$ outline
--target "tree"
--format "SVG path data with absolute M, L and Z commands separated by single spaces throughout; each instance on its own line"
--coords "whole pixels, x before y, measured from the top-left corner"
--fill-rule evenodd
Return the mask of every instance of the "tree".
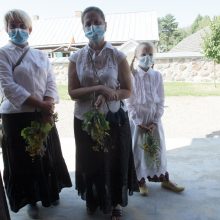
M 179 37 L 181 35 L 179 31 L 178 30 L 178 23 L 175 18 L 172 14 L 167 14 L 165 17 L 159 18 L 158 22 L 159 24 L 159 32 L 160 40 L 159 45 L 160 51 L 167 51 L 171 49 L 174 45 L 175 39 Z
M 191 26 L 191 33 L 194 33 L 203 28 L 210 25 L 211 21 L 210 17 L 208 16 L 202 16 L 199 14 L 196 18 Z
M 211 23 L 210 28 L 211 29 L 211 33 L 207 35 L 204 39 L 203 44 L 203 49 L 205 57 L 214 61 L 214 78 L 215 88 L 216 86 L 216 80 L 215 65 L 216 63 L 220 64 L 220 17 L 215 17 Z
M 172 46 L 175 46 L 177 44 L 189 35 L 189 33 L 188 28 L 178 28 L 177 31 L 178 35 L 175 36 L 174 41 L 174 45 Z
M 158 48 L 160 52 L 164 52 L 168 51 L 180 42 L 181 40 L 190 35 L 205 27 L 210 25 L 211 21 L 210 17 L 208 16 L 202 16 L 199 14 L 194 21 L 189 27 L 183 28 L 178 28 L 178 23 L 175 18 L 172 14 L 167 14 L 167 15 L 163 17 L 158 19 L 159 27 L 159 35 L 160 39 L 159 44 L 159 48 Z

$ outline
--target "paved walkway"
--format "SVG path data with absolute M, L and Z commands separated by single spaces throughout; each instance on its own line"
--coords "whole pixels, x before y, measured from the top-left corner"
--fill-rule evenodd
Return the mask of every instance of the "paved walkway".
M 214 97 L 197 98 L 191 97 L 174 97 L 172 98 L 167 98 L 165 114 L 163 119 L 166 136 L 168 164 L 171 179 L 185 186 L 186 190 L 180 194 L 173 193 L 161 188 L 160 184 L 154 183 L 149 184 L 150 193 L 148 197 L 141 197 L 137 192 L 129 198 L 129 205 L 124 210 L 124 220 L 220 220 L 220 141 L 220 97 Z M 64 189 L 61 194 L 61 203 L 58 207 L 44 208 L 40 208 L 41 219 L 46 220 L 87 220 L 91 219 L 98 220 L 110 219 L 109 215 L 106 216 L 99 212 L 93 217 L 86 216 L 85 203 L 78 196 L 73 187 L 68 189 Z M 60 134 L 64 156 L 74 184 L 74 141 L 72 127 L 71 125 L 73 102 L 62 102 L 58 107 L 59 117 L 58 127 Z M 17 214 L 11 213 L 12 220 L 27 220 L 29 219 L 26 213 L 26 208 L 22 208 Z M 0 162 L 0 167 L 2 171 L 2 165 Z

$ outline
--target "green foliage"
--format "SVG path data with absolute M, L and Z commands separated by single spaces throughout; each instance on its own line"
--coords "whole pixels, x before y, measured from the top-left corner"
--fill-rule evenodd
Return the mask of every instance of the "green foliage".
M 205 27 L 210 25 L 211 24 L 211 20 L 209 16 L 202 16 L 199 14 L 196 18 L 191 26 L 191 28 L 190 33 L 192 34 Z
M 165 17 L 159 18 L 158 22 L 159 24 L 159 37 L 160 35 L 159 50 L 161 52 L 166 52 L 168 51 L 176 45 L 182 40 L 188 36 L 207 26 L 209 26 L 211 22 L 211 20 L 209 16 L 204 16 L 198 15 L 191 26 L 186 28 L 180 28 L 178 27 L 178 23 L 173 15 L 169 14 L 168 13 Z
M 170 35 L 170 34 L 175 32 L 178 26 L 178 22 L 177 24 L 175 17 L 173 15 L 169 14 L 166 15 L 166 16 L 159 19 L 159 31 L 162 32 L 169 32 L 168 35 Z
M 215 88 L 212 83 L 200 83 L 182 82 L 166 82 L 164 83 L 165 95 L 168 96 L 203 96 L 201 97 L 210 96 L 220 96 L 220 84 L 218 83 L 217 83 Z
M 106 136 L 110 135 L 108 133 L 108 132 L 110 129 L 108 121 L 106 121 L 104 114 L 99 112 L 97 109 L 94 109 L 84 114 L 84 118 L 82 126 L 82 129 L 88 133 L 91 136 L 92 140 L 96 142 L 96 145 L 91 148 L 95 151 L 101 151 L 108 152 L 108 148 L 105 145 Z
M 27 127 L 23 129 L 22 128 L 21 135 L 24 139 L 28 145 L 26 146 L 26 150 L 33 159 L 37 156 L 43 156 L 45 151 L 45 148 L 43 143 L 49 133 L 52 128 L 52 125 L 49 123 L 41 123 L 36 121 L 32 121 L 30 127 Z
M 52 116 L 53 123 L 52 124 L 48 122 L 47 123 L 43 122 L 35 121 L 31 121 L 31 126 L 27 127 L 22 129 L 21 134 L 27 144 L 26 149 L 26 150 L 33 160 L 37 156 L 43 156 L 45 152 L 44 142 L 55 123 L 58 119 L 58 117 L 57 113 L 54 113 Z
M 178 23 L 173 15 L 169 14 L 168 13 L 165 17 L 159 18 L 158 22 L 159 24 L 159 37 L 160 35 L 159 49 L 161 52 L 165 52 L 168 51 L 181 40 L 183 39 L 184 35 L 183 31 L 180 31 L 178 28 Z
M 189 34 L 189 28 L 179 28 L 178 30 L 179 34 L 179 38 L 175 40 L 177 41 L 178 44 L 182 39 L 186 38 Z
M 68 93 L 68 87 L 65 85 L 58 85 L 58 90 L 59 96 L 61 100 L 71 100 L 71 99 Z
M 214 87 L 212 83 L 200 83 L 182 82 L 164 82 L 164 87 L 166 96 L 220 96 L 220 84 L 218 83 L 216 84 L 216 88 Z M 67 87 L 66 85 L 66 89 L 67 91 Z M 59 84 L 58 87 L 59 89 Z
M 159 155 L 160 149 L 159 140 L 158 140 L 153 136 L 151 132 L 145 132 L 143 135 L 143 142 L 141 146 L 140 146 L 145 152 L 147 157 L 146 161 L 149 166 L 153 167 L 155 164 L 158 169 L 160 166 L 160 162 Z
M 204 55 L 208 58 L 219 64 L 220 62 L 220 18 L 218 17 L 216 17 L 211 23 L 210 27 L 211 31 L 211 33 L 207 35 L 204 39 L 203 46 Z

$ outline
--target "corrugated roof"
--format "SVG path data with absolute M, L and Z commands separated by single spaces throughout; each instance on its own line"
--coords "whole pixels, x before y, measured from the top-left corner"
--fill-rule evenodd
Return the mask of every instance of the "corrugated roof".
M 202 47 L 203 39 L 206 35 L 210 33 L 210 28 L 208 27 L 206 27 L 187 37 L 180 42 L 173 48 L 169 51 L 172 52 L 202 52 Z
M 106 15 L 107 27 L 107 31 L 105 36 L 107 41 L 114 43 L 122 43 L 127 41 L 131 39 L 138 41 L 159 41 L 157 15 L 154 11 L 152 12 L 140 12 L 128 13 L 112 14 Z M 81 17 L 72 17 L 70 18 L 55 18 L 45 19 L 33 20 L 33 30 L 29 40 L 30 45 L 34 47 L 39 47 L 67 45 L 72 42 L 76 45 L 81 45 L 87 43 L 88 41 L 84 34 L 82 27 L 81 21 Z M 0 46 L 2 46 L 8 41 L 8 37 L 4 30 L 0 30 Z

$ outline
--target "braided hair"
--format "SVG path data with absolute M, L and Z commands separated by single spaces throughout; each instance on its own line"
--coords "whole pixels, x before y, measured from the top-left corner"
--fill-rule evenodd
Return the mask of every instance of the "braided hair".
M 137 57 L 138 50 L 143 46 L 148 47 L 153 49 L 154 47 L 152 43 L 150 42 L 142 42 L 138 44 L 134 52 L 134 56 L 130 65 L 130 69 L 133 75 L 135 73 L 134 62 Z

